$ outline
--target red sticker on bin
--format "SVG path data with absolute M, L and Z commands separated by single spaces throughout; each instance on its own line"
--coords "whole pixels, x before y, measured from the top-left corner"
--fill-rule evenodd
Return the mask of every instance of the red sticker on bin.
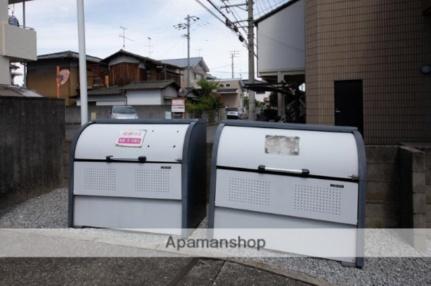
M 146 132 L 145 130 L 129 130 L 121 132 L 120 136 L 117 138 L 116 143 L 117 146 L 126 147 L 142 147 L 144 139 Z

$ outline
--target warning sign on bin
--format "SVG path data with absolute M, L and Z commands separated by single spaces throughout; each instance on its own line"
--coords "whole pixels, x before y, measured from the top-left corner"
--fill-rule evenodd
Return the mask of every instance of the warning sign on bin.
M 126 147 L 142 147 L 144 139 L 146 132 L 146 130 L 129 130 L 121 132 L 120 136 L 117 138 L 116 143 L 117 146 Z

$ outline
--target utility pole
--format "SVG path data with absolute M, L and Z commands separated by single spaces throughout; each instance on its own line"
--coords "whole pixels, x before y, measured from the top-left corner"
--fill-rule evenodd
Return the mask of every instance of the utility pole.
M 235 50 L 234 50 L 232 51 L 231 52 L 231 56 L 232 72 L 232 79 L 236 78 L 235 77 L 235 66 L 234 61 L 235 57 L 239 56 L 239 52 Z
M 250 84 L 254 84 L 255 74 L 255 61 L 254 56 L 255 58 L 254 47 L 254 17 L 253 0 L 247 0 L 248 22 L 248 45 L 249 67 L 249 80 Z M 255 120 L 256 118 L 255 93 L 255 92 L 249 89 L 249 120 Z
M 190 90 L 191 86 L 191 82 L 190 67 L 190 39 L 191 41 L 190 32 L 190 15 L 187 15 L 186 19 L 187 23 L 187 90 Z
M 84 0 L 77 0 L 78 28 L 79 52 L 79 72 L 80 86 L 81 124 L 84 125 L 88 122 L 88 110 L 87 87 L 87 69 L 86 54 L 85 31 L 85 25 Z
M 190 29 L 192 21 L 195 22 L 199 20 L 199 17 L 188 15 L 187 15 L 186 19 L 185 17 L 186 23 L 181 23 L 174 26 L 174 28 L 178 29 L 179 30 L 186 30 L 188 33 L 184 36 L 187 38 L 187 70 L 186 74 L 187 86 L 187 90 L 191 90 L 191 80 L 190 69 L 191 65 L 190 60 L 190 48 L 191 50 L 190 44 L 191 40 Z

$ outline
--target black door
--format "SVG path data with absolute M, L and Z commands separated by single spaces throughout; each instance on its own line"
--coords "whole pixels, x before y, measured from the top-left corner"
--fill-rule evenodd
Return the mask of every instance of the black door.
M 335 101 L 335 125 L 344 126 L 350 126 L 357 127 L 359 131 L 363 134 L 363 89 L 362 80 L 348 80 L 344 81 L 335 81 L 334 87 L 335 95 L 334 93 Z

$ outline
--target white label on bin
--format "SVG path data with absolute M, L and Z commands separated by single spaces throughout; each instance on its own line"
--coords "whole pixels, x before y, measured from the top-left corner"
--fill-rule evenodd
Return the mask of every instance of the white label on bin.
M 291 155 L 295 156 L 299 155 L 300 149 L 299 145 L 300 139 L 299 137 L 295 136 L 296 137 L 276 136 L 266 135 L 265 142 L 265 153 L 269 154 L 286 155 Z
M 122 131 L 119 137 L 117 138 L 116 143 L 117 146 L 126 147 L 142 147 L 144 139 L 146 132 L 146 130 L 125 130 L 127 131 Z

